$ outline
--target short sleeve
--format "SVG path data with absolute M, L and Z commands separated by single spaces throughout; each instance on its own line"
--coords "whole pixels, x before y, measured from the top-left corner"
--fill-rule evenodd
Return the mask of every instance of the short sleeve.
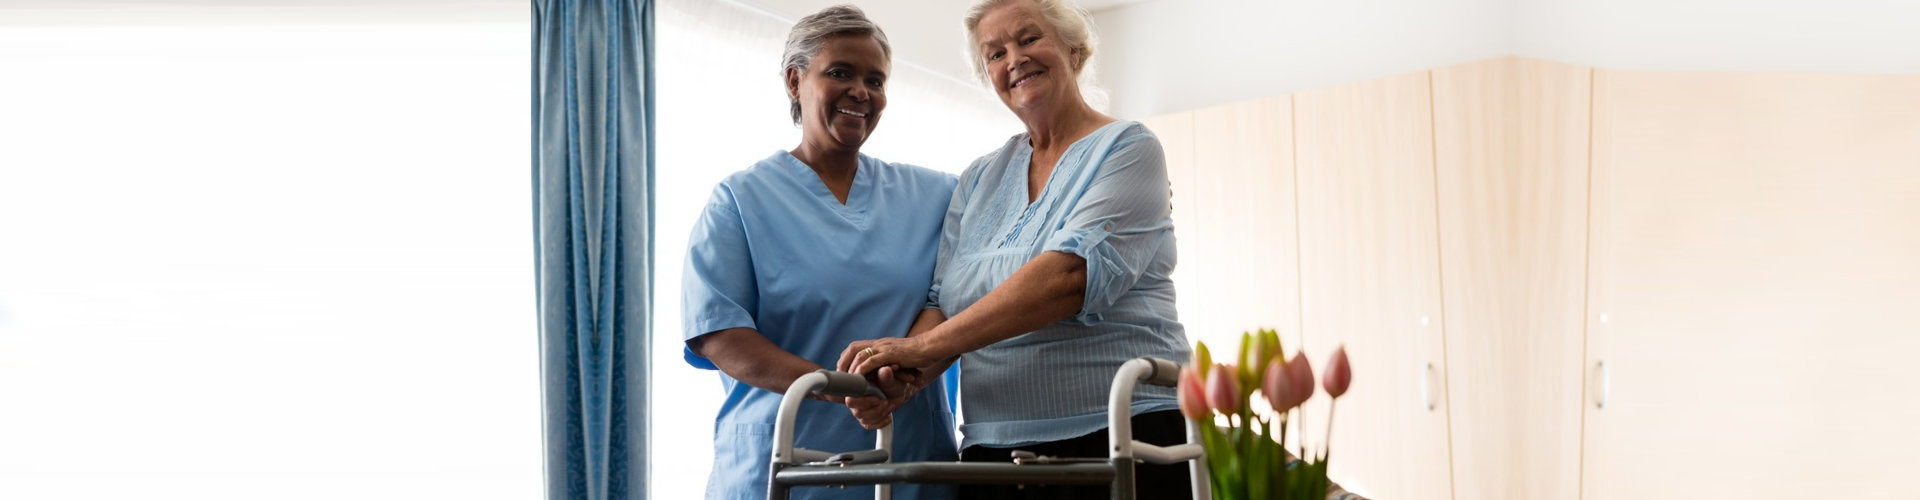
M 927 299 L 923 309 L 940 309 L 940 292 L 945 272 L 957 248 L 961 237 L 962 221 L 966 207 L 979 181 L 983 169 L 996 155 L 990 154 L 976 160 L 959 178 L 951 196 L 943 221 L 933 276 Z
M 1053 230 L 1042 247 L 1042 251 L 1059 251 L 1085 258 L 1087 281 L 1082 308 L 1074 319 L 1085 325 L 1098 324 L 1101 315 L 1135 285 L 1155 258 L 1171 229 L 1169 192 L 1164 152 L 1157 138 L 1136 124 L 1139 132 L 1125 131 L 1095 168 L 1075 203 L 1059 227 Z
M 753 313 L 757 308 L 758 293 L 749 246 L 742 219 L 731 191 L 723 184 L 717 188 L 695 224 L 691 235 L 683 272 L 682 295 L 683 341 L 718 331 L 733 328 L 757 328 Z M 687 347 L 684 356 L 688 363 L 696 368 L 717 369 L 710 361 L 695 354 Z

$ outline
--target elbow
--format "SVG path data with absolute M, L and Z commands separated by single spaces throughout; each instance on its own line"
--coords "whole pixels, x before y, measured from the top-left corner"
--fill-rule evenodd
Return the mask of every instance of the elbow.
M 1087 290 L 1087 260 L 1077 255 L 1056 252 L 1060 265 L 1053 274 L 1054 285 L 1050 288 L 1055 291 L 1055 299 L 1064 304 L 1071 304 L 1073 311 L 1078 311 L 1085 298 Z

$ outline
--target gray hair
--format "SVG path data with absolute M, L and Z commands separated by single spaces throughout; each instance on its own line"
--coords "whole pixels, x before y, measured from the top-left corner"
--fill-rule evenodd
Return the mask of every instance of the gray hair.
M 1069 0 L 1030 0 L 1037 4 L 1045 21 L 1053 28 L 1073 52 L 1072 69 L 1076 77 L 1080 76 L 1093 54 L 1099 39 L 1093 30 L 1091 16 L 1087 11 Z M 967 50 L 976 78 L 984 83 L 989 81 L 982 56 L 978 52 L 979 39 L 977 30 L 982 18 L 991 10 L 1015 0 L 976 0 L 967 11 L 964 20 L 968 41 Z
M 878 42 L 885 56 L 891 60 L 891 48 L 884 31 L 876 24 L 869 20 L 861 9 L 851 5 L 843 4 L 825 8 L 818 12 L 800 19 L 792 29 L 785 44 L 782 70 L 783 79 L 788 71 L 797 70 L 803 73 L 809 68 L 813 59 L 823 48 L 827 40 L 833 37 L 847 35 L 870 35 Z M 790 97 L 790 115 L 796 125 L 800 123 L 801 106 L 798 100 Z

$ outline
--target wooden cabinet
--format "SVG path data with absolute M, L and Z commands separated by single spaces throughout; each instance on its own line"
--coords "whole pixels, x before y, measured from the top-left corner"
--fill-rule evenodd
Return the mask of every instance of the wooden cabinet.
M 1347 344 L 1356 374 L 1352 391 L 1340 401 L 1331 474 L 1354 491 L 1380 498 L 1548 499 L 1909 497 L 1920 488 L 1920 398 L 1920 371 L 1910 360 L 1920 348 L 1920 167 L 1920 76 L 1712 74 L 1621 72 L 1515 58 L 1505 58 L 1150 119 L 1169 153 L 1180 256 L 1180 312 L 1191 336 L 1232 351 L 1242 328 L 1276 326 L 1321 369 L 1334 346 Z M 1307 405 L 1308 442 L 1323 444 L 1327 408 L 1324 393 Z
M 1454 497 L 1464 499 L 1576 499 L 1579 495 L 1583 321 L 1587 240 L 1590 68 L 1517 58 L 1504 58 L 1434 70 L 1433 84 L 1440 255 L 1447 351 Z
M 1290 98 L 1284 96 L 1198 110 L 1194 114 L 1194 189 L 1198 218 L 1191 240 L 1195 253 L 1182 255 L 1182 263 L 1196 274 L 1200 297 L 1192 316 L 1183 315 L 1191 337 L 1229 353 L 1237 348 L 1241 332 L 1270 327 L 1285 333 L 1284 343 L 1292 347 L 1299 342 L 1299 279 Z
M 1600 70 L 1594 84 L 1592 263 L 1588 306 L 1583 498 L 1904 498 L 1920 490 L 1919 402 L 1920 372 L 1911 361 L 1920 347 L 1920 77 L 1650 73 Z
M 1354 491 L 1378 498 L 1449 498 L 1451 489 L 1446 393 L 1447 380 L 1436 211 L 1430 73 L 1422 72 L 1294 95 L 1303 346 L 1314 364 L 1322 366 L 1335 346 L 1346 344 L 1356 373 L 1351 392 L 1340 400 L 1330 474 Z M 1324 392 L 1310 402 L 1305 414 L 1310 443 L 1322 443 L 1327 418 Z

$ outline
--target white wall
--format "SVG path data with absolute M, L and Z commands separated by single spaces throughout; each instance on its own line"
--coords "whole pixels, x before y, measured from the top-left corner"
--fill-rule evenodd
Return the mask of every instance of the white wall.
M 1876 73 L 1920 73 L 1920 2 L 1907 0 L 1515 0 L 1512 52 L 1517 55 L 1616 69 L 1642 70 Z
M 1508 30 L 1511 0 L 1386 0 L 1352 1 L 1294 0 L 1160 0 L 1097 12 L 1094 19 L 1102 39 L 1099 80 L 1112 97 L 1111 112 L 1121 117 L 1135 118 L 1322 87 L 1410 71 L 1506 55 L 1510 50 Z
M 1298 91 L 1499 56 L 1516 55 L 1606 68 L 1635 70 L 1875 73 L 1920 73 L 1920 2 L 1909 0 L 1420 0 L 1331 1 L 1307 0 L 1157 0 L 1100 11 L 1094 15 L 1103 39 L 1100 82 L 1111 95 L 1115 114 L 1136 118 Z

